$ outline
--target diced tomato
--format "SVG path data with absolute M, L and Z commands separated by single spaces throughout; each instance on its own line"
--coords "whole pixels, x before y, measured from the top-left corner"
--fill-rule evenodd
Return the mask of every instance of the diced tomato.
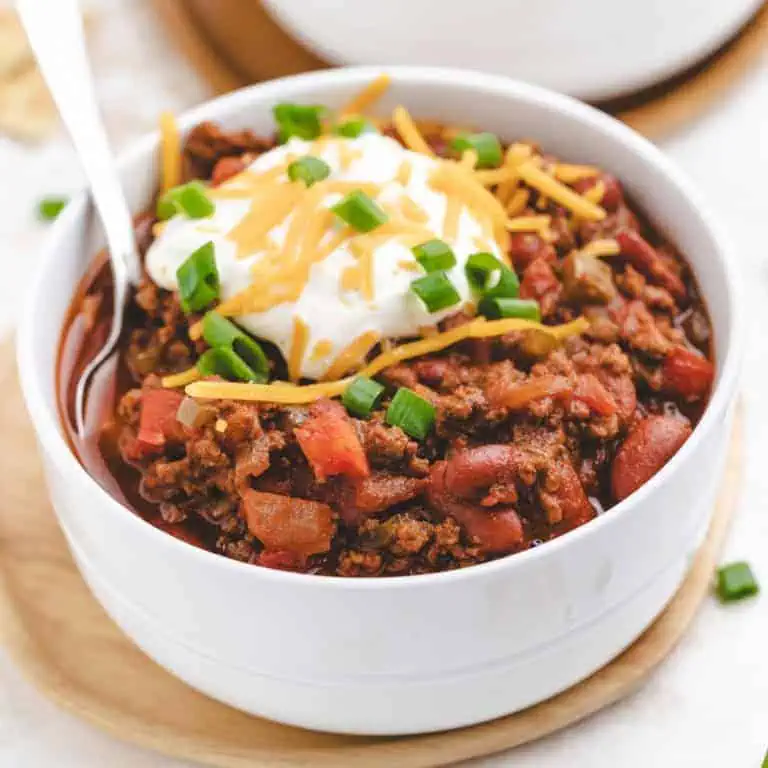
M 267 550 L 285 550 L 305 556 L 317 553 L 328 551 L 334 531 L 333 513 L 330 507 L 324 503 L 248 489 L 243 495 L 243 511 L 249 531 L 262 542 Z
M 637 232 L 631 229 L 626 228 L 621 230 L 616 234 L 615 238 L 621 250 L 621 255 L 628 259 L 638 270 L 654 279 L 678 299 L 684 299 L 687 294 L 684 283 L 650 244 Z
M 329 476 L 342 475 L 357 478 L 367 477 L 370 473 L 368 461 L 353 424 L 343 407 L 339 403 L 329 400 L 321 400 L 311 405 L 309 417 L 303 424 L 295 429 L 295 434 L 301 448 L 308 460 L 318 481 L 323 483 Z
M 617 412 L 617 406 L 615 400 L 594 374 L 588 373 L 579 376 L 573 394 L 574 398 L 584 403 L 593 411 L 602 416 L 610 416 Z
M 244 170 L 245 166 L 244 160 L 240 157 L 224 157 L 217 161 L 213 169 L 211 180 L 212 186 L 218 186 Z
M 155 389 L 145 389 L 142 394 L 139 428 L 137 439 L 139 448 L 147 452 L 158 451 L 164 446 L 167 439 L 177 433 L 180 426 L 176 420 L 176 416 L 179 406 L 183 399 L 183 394 L 175 390 L 159 388 Z
M 301 566 L 302 558 L 295 553 L 285 550 L 263 550 L 259 555 L 258 560 L 258 564 L 264 567 L 273 569 L 290 571 L 296 570 Z
M 673 348 L 666 356 L 662 365 L 663 381 L 666 389 L 689 400 L 696 400 L 705 397 L 710 390 L 714 376 L 714 365 L 703 356 L 682 346 Z
M 490 402 L 499 407 L 505 407 L 515 410 L 523 409 L 532 402 L 542 398 L 566 395 L 571 393 L 572 386 L 566 377 L 554 375 L 545 375 L 531 378 L 522 382 L 509 384 L 498 380 L 493 382 L 486 393 Z

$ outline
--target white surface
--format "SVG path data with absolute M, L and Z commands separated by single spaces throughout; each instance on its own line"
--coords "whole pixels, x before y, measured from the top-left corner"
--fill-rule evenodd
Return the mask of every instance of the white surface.
M 763 599 L 724 609 L 708 601 L 694 627 L 659 673 L 634 697 L 561 734 L 502 757 L 484 761 L 484 765 L 557 766 L 564 764 L 591 766 L 759 766 L 767 741 L 768 672 L 764 663 L 768 622 Z M 717 205 L 740 250 L 739 257 L 748 276 L 748 290 L 752 304 L 763 307 L 768 299 L 768 275 L 762 250 L 762 229 L 768 202 L 758 181 L 768 169 L 768 150 L 761 150 L 764 116 L 768 103 L 768 71 L 763 67 L 710 116 L 666 146 Z M 151 125 L 162 106 L 178 107 L 200 100 L 205 94 L 192 80 L 187 69 L 166 52 L 151 31 L 145 4 L 122 2 L 118 16 L 107 21 L 96 37 L 96 55 L 100 66 L 99 87 L 117 145 Z M 29 768 L 36 766 L 146 766 L 158 768 L 180 764 L 123 746 L 53 708 L 23 682 L 5 659 L 0 666 L 0 764 Z M 5 253 L 3 264 L 9 278 L 0 288 L 1 320 L 9 325 L 19 305 L 19 289 L 42 236 L 31 215 L 34 201 L 43 193 L 70 188 L 78 178 L 63 140 L 34 153 L 2 141 L 0 152 L 7 178 L 17 179 L 0 227 Z M 761 403 L 763 385 L 760 376 L 768 372 L 768 351 L 757 328 L 747 355 L 748 462 L 744 500 L 724 559 L 745 558 L 755 563 L 764 583 L 768 583 L 768 521 L 760 507 L 768 486 L 757 455 L 768 437 L 768 406 Z M 733 175 L 741 173 L 737 187 Z
M 705 55 L 729 38 L 763 0 L 729 0 L 725 2 L 693 0 L 534 0 L 473 0 L 469 2 L 438 0 L 357 0 L 353 3 L 342 0 L 265 0 L 266 5 L 289 31 L 331 63 L 349 65 L 394 64 L 458 67 L 506 75 L 591 100 L 603 99 L 636 90 L 670 76 Z

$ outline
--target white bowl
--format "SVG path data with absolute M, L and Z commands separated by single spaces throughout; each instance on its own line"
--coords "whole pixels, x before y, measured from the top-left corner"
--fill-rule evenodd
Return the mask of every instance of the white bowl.
M 310 48 L 335 64 L 394 64 L 463 67 L 514 77 L 590 100 L 600 100 L 631 92 L 662 80 L 696 63 L 729 39 L 758 9 L 764 0 L 730 0 L 719 2 L 696 0 L 488 0 L 354 0 L 262 0 L 282 25 Z
M 606 514 L 556 541 L 523 553 L 456 572 L 388 579 L 345 579 L 295 574 L 246 565 L 189 546 L 145 523 L 112 498 L 84 471 L 65 443 L 56 410 L 54 372 L 59 332 L 73 292 L 87 265 L 102 244 L 85 195 L 73 201 L 55 224 L 20 329 L 19 354 L 22 385 L 37 434 L 53 505 L 82 574 L 109 614 L 149 656 L 199 690 L 248 712 L 308 728 L 351 733 L 403 734 L 451 728 L 490 719 L 529 706 L 570 686 L 608 662 L 639 635 L 675 593 L 707 528 L 731 426 L 737 370 L 739 327 L 732 269 L 723 243 L 690 187 L 656 148 L 613 119 L 571 99 L 507 79 L 455 70 L 389 67 L 394 83 L 383 107 L 402 102 L 421 115 L 463 124 L 469 114 L 475 124 L 508 137 L 535 137 L 550 151 L 575 161 L 597 163 L 620 176 L 630 194 L 691 260 L 712 315 L 717 351 L 717 382 L 704 417 L 680 452 L 644 487 Z M 377 75 L 379 70 L 356 68 L 311 74 L 270 82 L 219 98 L 182 116 L 185 130 L 202 120 L 217 120 L 225 127 L 271 131 L 270 106 L 281 100 L 339 105 Z M 136 212 L 147 205 L 157 180 L 157 135 L 151 135 L 123 157 L 120 166 L 130 203 Z

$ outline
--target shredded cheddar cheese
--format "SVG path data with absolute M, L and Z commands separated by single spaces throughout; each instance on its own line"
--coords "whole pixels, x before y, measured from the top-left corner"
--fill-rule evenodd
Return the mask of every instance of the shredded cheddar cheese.
M 507 230 L 513 232 L 528 232 L 532 231 L 541 232 L 546 232 L 549 228 L 551 217 L 547 215 L 539 216 L 522 216 L 508 219 L 506 223 Z
M 589 326 L 589 321 L 582 316 L 575 320 L 559 326 L 548 326 L 532 321 L 514 318 L 491 321 L 478 318 L 466 324 L 421 340 L 404 344 L 383 352 L 359 371 L 359 375 L 372 377 L 396 363 L 442 350 L 465 339 L 497 337 L 513 331 L 534 330 L 547 335 L 559 342 L 566 338 L 583 333 Z M 279 382 L 265 385 L 231 382 L 198 381 L 188 385 L 185 391 L 188 396 L 206 399 L 226 399 L 293 404 L 309 403 L 321 398 L 340 396 L 351 381 L 351 377 L 340 380 L 302 386 Z
M 616 239 L 600 239 L 592 241 L 582 248 L 581 252 L 589 256 L 598 257 L 610 256 L 619 254 L 621 250 Z
M 310 357 L 311 360 L 316 361 L 322 360 L 326 358 L 331 354 L 333 347 L 332 341 L 325 339 L 320 339 L 313 347 Z
M 408 160 L 403 160 L 400 165 L 396 177 L 397 182 L 404 186 L 408 186 L 412 172 L 412 163 Z
M 519 188 L 513 193 L 506 206 L 506 213 L 511 217 L 516 217 L 523 213 L 523 212 L 528 205 L 530 198 L 530 191 L 523 188 Z
M 161 385 L 165 388 L 175 388 L 185 386 L 199 379 L 201 375 L 195 366 L 182 372 L 166 376 L 161 379 Z
M 309 333 L 309 329 L 305 322 L 298 316 L 294 316 L 293 321 L 293 333 L 290 352 L 287 362 L 289 377 L 292 381 L 297 381 L 300 377 L 301 364 L 305 354 L 308 342 Z
M 553 172 L 554 176 L 560 181 L 567 184 L 572 184 L 585 179 L 592 178 L 600 174 L 600 170 L 592 166 L 562 163 L 554 164 Z
M 478 156 L 477 152 L 473 149 L 468 149 L 463 152 L 461 157 L 460 164 L 465 168 L 473 171 L 478 161 Z
M 380 99 L 392 83 L 389 74 L 383 73 L 372 81 L 340 110 L 340 115 L 344 116 L 361 115 Z
M 424 139 L 407 110 L 402 106 L 397 106 L 393 113 L 392 120 L 395 128 L 406 146 L 413 151 L 431 156 L 435 155 Z
M 581 218 L 593 221 L 599 221 L 605 218 L 606 214 L 605 210 L 567 187 L 548 174 L 531 161 L 525 161 L 517 169 L 521 179 L 529 186 L 546 195 L 559 204 L 568 209 Z
M 181 141 L 179 131 L 174 116 L 171 112 L 163 111 L 160 116 L 161 154 L 161 190 L 165 192 L 181 183 Z
M 590 202 L 598 206 L 602 201 L 605 191 L 605 185 L 602 180 L 598 180 L 596 184 L 595 184 L 583 193 L 583 197 Z
M 365 358 L 368 353 L 379 340 L 378 334 L 372 331 L 360 335 L 341 351 L 322 378 L 327 381 L 332 381 L 339 378 L 349 371 L 360 367 Z

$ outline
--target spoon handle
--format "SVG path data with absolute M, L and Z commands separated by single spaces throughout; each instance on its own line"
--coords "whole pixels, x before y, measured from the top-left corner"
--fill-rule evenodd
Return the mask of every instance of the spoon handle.
M 17 9 L 42 74 L 45 79 L 78 154 L 104 229 L 116 286 L 129 282 L 137 285 L 141 273 L 132 220 L 115 168 L 107 137 L 97 106 L 85 47 L 82 21 L 76 0 L 17 0 Z

